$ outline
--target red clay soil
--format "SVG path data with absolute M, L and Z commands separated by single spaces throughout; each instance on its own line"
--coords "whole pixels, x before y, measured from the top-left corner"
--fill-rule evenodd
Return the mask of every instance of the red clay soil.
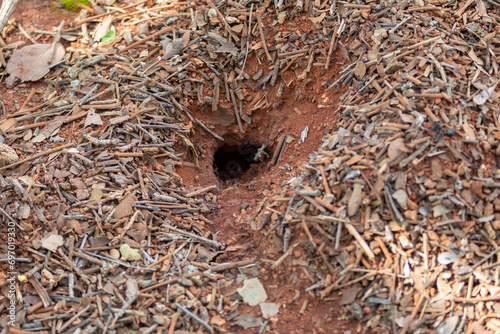
M 311 82 L 298 81 L 292 71 L 285 72 L 285 82 L 291 82 L 289 87 L 284 87 L 281 98 L 276 98 L 276 87 L 267 87 L 269 107 L 255 111 L 251 116 L 251 125 L 244 124 L 244 132 L 240 133 L 234 119 L 229 125 L 224 118 L 214 114 L 207 105 L 198 106 L 194 104 L 188 107 L 194 115 L 216 133 L 225 138 L 225 144 L 237 145 L 244 142 L 260 145 L 268 144 L 267 150 L 272 156 L 278 137 L 283 134 L 294 137 L 293 142 L 288 143 L 279 164 L 275 166 L 268 160 L 252 168 L 236 181 L 222 182 L 213 170 L 213 156 L 217 149 L 223 144 L 198 126 L 194 126 L 192 140 L 199 154 L 199 168 L 184 165 L 176 170 L 187 188 L 217 184 L 219 208 L 207 218 L 215 222 L 214 231 L 218 233 L 219 241 L 226 242 L 229 251 L 218 258 L 220 262 L 241 260 L 250 256 L 264 262 L 258 277 L 264 285 L 269 297 L 268 301 L 278 303 L 281 307 L 277 321 L 269 321 L 273 333 L 344 333 L 348 330 L 359 331 L 358 325 L 344 321 L 335 295 L 329 299 L 322 301 L 311 292 L 303 292 L 311 283 L 306 274 L 295 267 L 281 265 L 278 270 L 271 271 L 267 268 L 282 255 L 281 249 L 274 240 L 264 237 L 265 231 L 253 231 L 247 221 L 264 197 L 279 193 L 281 184 L 289 180 L 303 163 L 318 149 L 325 132 L 336 127 L 336 106 L 343 91 L 326 91 L 327 84 L 335 81 L 344 61 L 336 54 L 328 70 L 315 66 L 308 76 Z M 40 29 L 33 25 L 32 20 L 48 31 L 59 25 L 62 18 L 68 22 L 75 14 L 59 8 L 51 1 L 49 7 L 45 7 L 42 0 L 21 0 L 12 17 L 26 29 Z M 28 84 L 9 90 L 5 88 L 4 79 L 0 80 L 0 99 L 7 110 L 23 104 L 32 88 L 37 89 L 37 93 L 27 105 L 34 105 L 43 93 L 42 88 L 47 87 L 47 80 Z M 252 52 L 247 61 L 245 72 L 253 76 L 260 66 Z M 239 307 L 239 313 L 260 313 L 259 307 Z M 27 38 L 17 33 L 11 33 L 7 43 Z M 307 125 L 309 129 L 307 140 L 299 144 L 301 133 Z M 229 331 L 236 333 L 255 333 L 255 330 L 243 330 L 233 327 Z M 292 255 L 300 259 L 302 250 L 298 246 Z M 253 98 L 260 90 L 245 92 Z M 301 315 L 300 310 L 307 299 L 308 305 Z M 51 41 L 53 37 L 45 36 L 40 41 Z M 283 164 L 288 164 L 293 168 L 290 172 Z M 231 113 L 232 106 L 227 102 L 226 106 Z M 70 127 L 60 131 L 67 132 L 72 131 Z M 269 73 L 267 67 L 261 77 Z M 329 105 L 325 108 L 318 108 L 318 105 Z M 246 210 L 241 208 L 243 204 L 248 204 Z
M 326 90 L 326 81 L 334 82 L 336 73 L 341 69 L 341 65 L 336 64 L 328 70 L 316 69 L 309 75 L 314 80 L 306 86 L 302 81 L 297 85 L 296 80 L 288 87 L 284 87 L 282 99 L 277 99 L 269 88 L 270 106 L 280 103 L 280 107 L 257 111 L 252 116 L 252 124 L 246 128 L 244 133 L 240 133 L 235 123 L 227 126 L 220 125 L 211 115 L 211 110 L 202 110 L 192 107 L 193 114 L 218 134 L 224 137 L 227 144 L 234 145 L 247 141 L 253 144 L 269 144 L 268 152 L 272 155 L 277 137 L 282 134 L 292 135 L 296 140 L 287 145 L 279 164 L 275 166 L 268 160 L 253 167 L 235 182 L 223 182 L 217 177 L 213 167 L 213 154 L 223 143 L 197 127 L 192 139 L 196 146 L 204 150 L 204 157 L 199 162 L 199 168 L 183 166 L 177 170 L 188 188 L 218 184 L 219 210 L 207 217 L 215 222 L 214 232 L 218 232 L 219 240 L 227 244 L 230 251 L 220 257 L 218 261 L 225 262 L 237 261 L 251 256 L 266 263 L 267 268 L 282 255 L 280 246 L 273 240 L 264 237 L 265 231 L 256 232 L 252 230 L 246 221 L 257 208 L 264 197 L 279 193 L 282 183 L 288 181 L 302 164 L 318 149 L 325 131 L 336 127 L 336 119 L 335 108 L 318 108 L 318 99 Z M 259 278 L 264 285 L 269 296 L 269 301 L 282 305 L 278 321 L 270 324 L 277 333 L 343 333 L 347 330 L 356 331 L 356 324 L 344 321 L 335 297 L 322 302 L 312 292 L 304 293 L 305 289 L 312 284 L 304 273 L 293 267 L 283 267 L 275 271 L 261 270 Z M 329 99 L 328 105 L 336 105 L 342 92 L 335 93 L 331 91 L 326 94 Z M 252 74 L 256 72 L 255 59 L 249 58 L 247 73 Z M 306 126 L 310 127 L 308 136 L 304 143 L 299 144 L 300 136 Z M 252 313 L 261 312 L 256 308 L 247 307 L 239 312 Z M 301 315 L 299 312 L 306 299 L 309 303 L 307 309 Z M 300 258 L 302 250 L 298 249 L 294 252 L 294 258 Z M 297 90 L 302 90 L 304 97 L 299 98 L 296 94 Z M 283 164 L 288 164 L 293 168 L 290 172 Z M 237 332 L 253 334 L 251 330 Z M 242 209 L 243 204 L 248 204 L 248 209 Z M 301 114 L 295 113 L 294 108 L 298 108 Z

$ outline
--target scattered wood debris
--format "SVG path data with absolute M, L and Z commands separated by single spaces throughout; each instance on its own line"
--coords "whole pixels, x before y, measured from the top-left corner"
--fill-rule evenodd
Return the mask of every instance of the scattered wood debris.
M 15 289 L 17 311 L 14 332 L 60 333 L 137 331 L 144 332 L 229 332 L 233 326 L 266 330 L 268 321 L 236 311 L 239 303 L 250 300 L 254 285 L 261 295 L 250 305 L 259 305 L 266 319 L 277 315 L 281 305 L 266 303 L 267 293 L 257 277 L 245 281 L 245 288 L 235 289 L 241 268 L 266 266 L 271 270 L 297 266 L 312 283 L 306 290 L 323 301 L 332 300 L 332 293 L 340 292 L 345 317 L 378 332 L 498 332 L 499 268 L 500 189 L 500 137 L 498 85 L 499 13 L 497 0 L 350 2 L 337 1 L 245 2 L 207 0 L 200 6 L 180 1 L 161 1 L 149 8 L 146 1 L 109 3 L 97 0 L 92 8 L 83 5 L 77 20 L 54 31 L 53 48 L 45 47 L 43 72 L 17 80 L 36 80 L 45 75 L 50 91 L 33 93 L 17 110 L 0 110 L 0 145 L 9 156 L 0 156 L 1 220 L 17 230 Z M 212 112 L 223 106 L 233 113 L 238 131 L 244 132 L 256 109 L 270 108 L 264 88 L 279 96 L 289 84 L 283 74 L 292 72 L 296 81 L 307 80 L 312 67 L 327 69 L 338 59 L 346 65 L 333 82 L 325 81 L 325 93 L 317 98 L 318 108 L 332 108 L 339 125 L 325 136 L 317 152 L 272 196 L 263 200 L 248 222 L 255 230 L 279 244 L 282 254 L 273 259 L 247 259 L 232 263 L 218 264 L 214 258 L 226 249 L 206 215 L 217 208 L 216 186 L 188 190 L 174 168 L 183 164 L 199 165 L 198 152 L 189 135 L 198 126 L 218 140 L 225 140 L 188 110 L 193 105 L 206 105 Z M 0 64 L 7 68 L 15 52 L 24 42 L 0 45 Z M 285 132 L 276 138 L 271 164 L 279 165 L 289 138 Z M 262 68 L 256 73 L 246 73 L 247 57 L 256 57 Z M 9 293 L 0 295 L 0 315 L 7 320 Z M 341 86 L 348 87 L 337 109 L 330 97 Z M 77 42 L 54 54 L 57 43 L 73 36 Z M 35 94 L 43 96 L 35 107 L 26 106 Z M 301 143 L 313 131 L 304 123 Z M 0 282 L 4 293 L 11 286 L 1 275 Z M 11 259 L 3 246 L 1 263 Z M 1 239 L 9 239 L 4 228 Z M 45 36 L 46 30 L 31 33 Z

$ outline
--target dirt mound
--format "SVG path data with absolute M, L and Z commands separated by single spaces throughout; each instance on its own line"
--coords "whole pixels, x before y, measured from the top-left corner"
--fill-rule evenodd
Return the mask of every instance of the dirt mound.
M 343 333 L 348 331 L 381 332 L 497 332 L 499 214 L 497 158 L 499 152 L 498 73 L 498 4 L 494 2 L 309 2 L 191 2 L 145 1 L 111 3 L 103 0 L 79 5 L 79 12 L 71 15 L 64 9 L 23 1 L 2 35 L 1 64 L 6 67 L 16 49 L 27 43 L 64 44 L 63 62 L 52 65 L 45 79 L 2 89 L 0 129 L 2 145 L 15 150 L 20 159 L 0 166 L 2 238 L 0 315 L 13 332 L 117 332 L 214 332 Z M 56 30 L 61 16 L 71 23 Z

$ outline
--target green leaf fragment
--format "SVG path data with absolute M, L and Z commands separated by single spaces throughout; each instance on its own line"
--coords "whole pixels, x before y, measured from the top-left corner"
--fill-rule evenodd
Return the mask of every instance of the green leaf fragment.
M 115 38 L 115 34 L 116 35 L 114 30 L 108 30 L 105 35 L 101 39 L 101 43 L 107 43 L 111 41 Z

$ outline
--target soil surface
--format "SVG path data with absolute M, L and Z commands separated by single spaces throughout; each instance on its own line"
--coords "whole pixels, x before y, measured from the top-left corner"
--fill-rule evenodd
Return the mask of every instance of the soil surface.
M 272 193 L 279 193 L 282 184 L 290 179 L 298 169 L 321 144 L 321 139 L 327 131 L 335 128 L 339 96 L 344 93 L 344 89 L 327 91 L 326 87 L 338 78 L 338 73 L 345 64 L 339 55 L 335 54 L 328 71 L 314 66 L 306 81 L 297 81 L 293 73 L 284 73 L 284 79 L 290 85 L 283 87 L 281 98 L 276 96 L 276 87 L 269 87 L 258 93 L 267 95 L 270 108 L 244 112 L 252 116 L 250 124 L 244 124 L 244 133 L 240 132 L 231 112 L 213 114 L 209 107 L 192 104 L 188 107 L 195 117 L 225 139 L 224 144 L 196 125 L 191 140 L 200 154 L 198 158 L 199 168 L 186 164 L 176 170 L 187 188 L 217 185 L 219 209 L 207 217 L 215 223 L 212 231 L 218 235 L 218 240 L 226 243 L 230 249 L 217 260 L 221 262 L 233 262 L 251 256 L 270 265 L 282 255 L 278 241 L 267 237 L 264 231 L 253 231 L 247 220 L 264 198 Z M 278 303 L 281 307 L 278 320 L 269 322 L 274 333 L 342 333 L 359 330 L 356 324 L 343 319 L 336 294 L 322 301 L 312 293 L 303 293 L 306 288 L 313 283 L 303 271 L 292 271 L 260 269 L 259 278 L 266 288 L 269 297 L 268 301 Z M 268 159 L 261 163 L 253 165 L 246 173 L 228 181 L 222 181 L 214 169 L 214 154 L 223 145 L 237 146 L 247 143 L 260 146 L 267 143 L 267 154 L 273 155 L 277 138 L 286 132 L 290 139 L 278 164 L 274 165 Z M 41 28 L 52 31 L 63 20 L 70 23 L 76 14 L 60 8 L 52 1 L 47 8 L 42 0 L 20 0 L 12 17 L 27 30 L 37 30 Z M 36 83 L 22 84 L 13 89 L 6 89 L 4 76 L 0 83 L 0 97 L 4 110 L 15 110 L 24 104 L 28 107 L 36 105 L 48 88 L 56 92 L 53 76 Z M 252 76 L 262 67 L 253 53 L 248 57 L 245 71 Z M 8 35 L 6 43 L 27 39 L 16 32 Z M 260 316 L 259 307 L 243 307 L 240 313 L 252 313 Z M 255 330 L 243 330 L 239 328 L 230 328 L 233 333 L 255 333 Z M 71 125 L 61 129 L 61 134 L 68 138 L 72 129 Z M 53 37 L 43 34 L 38 41 L 50 43 Z M 232 110 L 231 104 L 226 101 L 220 109 Z M 33 88 L 37 92 L 29 101 L 25 101 Z M 308 130 L 305 140 L 301 142 L 301 135 L 307 126 Z M 312 28 L 307 22 L 296 22 L 304 25 L 304 29 Z M 301 256 L 301 250 L 296 249 L 296 258 Z M 262 77 L 269 72 L 265 67 Z M 307 307 L 301 310 L 306 300 Z

